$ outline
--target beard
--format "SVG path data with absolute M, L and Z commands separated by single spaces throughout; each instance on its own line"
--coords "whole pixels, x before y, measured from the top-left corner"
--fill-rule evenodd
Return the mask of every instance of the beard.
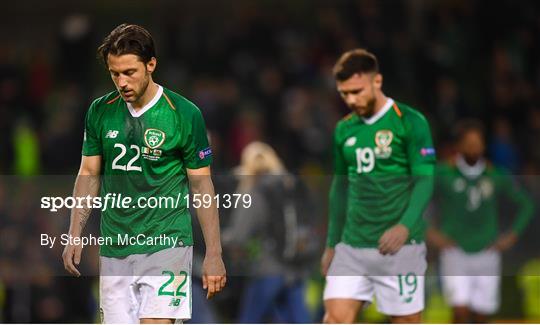
M 146 93 L 149 83 L 150 78 L 149 77 L 149 73 L 146 73 L 145 76 L 144 80 L 143 80 L 141 85 L 139 95 L 138 93 L 138 98 L 139 98 Z
M 365 118 L 369 118 L 370 117 L 374 114 L 375 110 L 375 105 L 376 101 L 375 96 L 373 96 L 367 101 L 366 105 L 362 106 L 353 106 L 352 108 L 355 112 L 357 114 Z
M 130 89 L 131 93 L 132 91 L 133 93 L 130 97 L 126 98 L 127 97 L 123 96 L 124 100 L 129 103 L 133 103 L 139 101 L 141 98 L 145 93 L 149 85 L 149 79 L 150 81 L 149 75 L 150 74 L 146 73 L 145 78 L 141 81 L 140 86 L 138 91 L 135 89 Z M 124 95 L 124 91 L 120 91 L 123 93 Z
M 479 153 L 473 153 L 475 154 L 469 153 L 462 153 L 462 155 L 467 164 L 471 166 L 475 165 L 481 158 L 483 156 Z

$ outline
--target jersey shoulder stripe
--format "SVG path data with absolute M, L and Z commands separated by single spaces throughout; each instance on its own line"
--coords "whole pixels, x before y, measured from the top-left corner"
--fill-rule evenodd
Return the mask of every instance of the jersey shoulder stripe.
M 119 93 L 116 90 L 98 98 L 93 101 L 92 106 L 96 109 L 104 108 L 108 108 L 111 106 L 110 105 L 118 103 L 118 99 L 122 98 L 121 97 Z
M 404 123 L 412 127 L 428 125 L 428 122 L 424 115 L 418 110 L 407 105 L 396 101 L 394 103 L 394 110 L 398 116 L 402 119 Z M 397 112 L 400 111 L 401 115 Z
M 106 102 L 107 105 L 109 105 L 113 103 L 121 97 L 119 93 L 117 96 L 113 98 Z
M 176 111 L 176 107 L 174 105 L 171 101 L 168 95 L 164 92 L 163 91 L 163 95 L 169 105 L 172 110 Z
M 342 131 L 346 130 L 351 124 L 355 124 L 358 120 L 359 118 L 357 114 L 353 112 L 351 112 L 339 120 L 336 125 L 336 130 L 339 134 Z
M 183 96 L 175 92 L 170 90 L 163 87 L 163 94 L 166 100 L 172 109 L 179 114 L 185 116 L 189 116 L 193 114 L 202 114 L 199 108 L 192 102 Z
M 345 121 L 350 120 L 353 116 L 354 113 L 350 112 L 352 113 L 350 113 L 343 117 L 340 121 Z
M 395 112 L 398 116 L 399 117 L 401 118 L 402 117 L 402 113 L 401 111 L 395 102 L 394 101 L 393 105 L 392 105 Z

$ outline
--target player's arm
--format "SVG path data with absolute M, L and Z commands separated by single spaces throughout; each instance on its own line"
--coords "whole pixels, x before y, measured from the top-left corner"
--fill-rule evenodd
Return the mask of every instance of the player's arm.
M 441 250 L 456 246 L 455 242 L 440 230 L 441 200 L 444 196 L 443 191 L 446 185 L 446 174 L 444 165 L 439 165 L 436 169 L 435 176 L 433 197 L 426 211 L 427 215 L 429 215 L 429 224 L 426 233 L 426 241 L 431 245 Z
M 429 244 L 440 250 L 449 249 L 447 248 L 455 247 L 456 245 L 455 241 L 439 230 L 438 224 L 434 220 L 430 220 L 430 223 L 426 232 L 426 239 Z
M 226 272 L 222 257 L 219 220 L 217 207 L 214 199 L 215 195 L 214 187 L 211 178 L 211 172 L 210 167 L 212 160 L 212 152 L 208 140 L 205 123 L 201 112 L 194 104 L 190 104 L 190 106 L 186 106 L 182 118 L 186 123 L 179 130 L 182 141 L 182 148 L 181 153 L 189 180 L 191 192 L 194 194 L 199 194 L 203 197 L 208 197 L 212 198 L 210 207 L 202 206 L 195 210 L 201 227 L 206 247 L 205 257 L 203 263 L 202 275 L 203 288 L 208 289 L 207 294 L 207 298 L 211 298 L 225 286 L 226 280 Z
M 395 254 L 405 243 L 409 236 L 411 230 L 420 220 L 425 209 L 432 197 L 434 181 L 433 179 L 435 166 L 435 153 L 432 140 L 431 133 L 428 123 L 424 117 L 419 114 L 410 113 L 407 116 L 403 116 L 407 134 L 406 141 L 406 147 L 407 155 L 410 167 L 410 172 L 413 182 L 410 200 L 406 210 L 396 226 L 392 227 L 383 234 L 379 241 L 379 251 L 383 254 Z
M 100 186 L 100 178 L 102 166 L 102 146 L 99 134 L 99 115 L 96 110 L 98 101 L 94 101 L 90 106 L 85 118 L 85 124 L 81 164 L 75 183 L 73 193 L 74 197 L 92 198 L 98 195 Z M 82 200 L 82 208 L 76 207 L 71 211 L 70 220 L 69 234 L 75 237 L 80 237 L 91 212 L 90 199 Z M 79 264 L 81 258 L 82 246 L 77 246 L 67 245 L 64 249 L 62 256 L 65 269 L 73 275 L 80 276 L 80 272 L 74 266 Z
M 518 238 L 525 229 L 533 217 L 534 207 L 533 202 L 523 187 L 518 185 L 509 175 L 502 174 L 498 176 L 499 178 L 499 184 L 498 188 L 502 190 L 507 197 L 516 205 L 518 209 L 517 214 L 510 230 L 500 235 L 496 242 L 492 246 L 492 248 L 500 251 L 504 251 L 509 249 L 516 243 Z
M 203 288 L 208 289 L 207 298 L 211 298 L 225 286 L 226 280 L 226 273 L 224 264 L 222 258 L 222 251 L 220 239 L 220 230 L 218 212 L 216 202 L 212 199 L 212 204 L 206 208 L 202 206 L 196 210 L 197 215 L 202 231 L 206 247 L 206 251 L 203 266 Z M 187 173 L 189 180 L 192 193 L 214 198 L 215 194 L 214 187 L 211 178 L 210 166 L 206 166 L 198 169 L 187 169 Z
M 69 235 L 76 237 L 80 237 L 91 213 L 91 200 L 98 195 L 100 186 L 101 160 L 101 156 L 82 156 L 81 165 L 75 183 L 73 193 L 73 198 L 86 198 L 81 201 L 81 206 L 76 206 L 71 210 L 69 231 Z M 80 273 L 75 266 L 80 263 L 82 250 L 82 246 L 69 244 L 65 246 L 62 256 L 65 269 L 73 275 L 80 276 Z
M 341 240 L 346 216 L 347 196 L 347 168 L 339 142 L 336 135 L 337 131 L 337 127 L 334 135 L 333 148 L 334 174 L 331 185 L 329 195 L 329 207 L 328 230 L 325 251 L 321 260 L 321 273 L 325 276 L 334 255 L 334 248 Z

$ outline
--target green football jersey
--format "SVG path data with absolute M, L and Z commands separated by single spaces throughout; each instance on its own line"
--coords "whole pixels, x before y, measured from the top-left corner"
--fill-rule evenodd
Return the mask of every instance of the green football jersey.
M 481 251 L 494 243 L 499 234 L 499 204 L 502 194 L 515 203 L 518 208 L 518 212 L 512 228 L 518 235 L 524 230 L 532 216 L 533 210 L 532 203 L 525 192 L 504 171 L 481 160 L 474 166 L 468 166 L 459 155 L 455 162 L 438 164 L 436 176 L 436 196 L 440 213 L 440 228 L 443 233 L 455 242 L 465 251 L 471 253 Z
M 377 247 L 379 239 L 386 230 L 399 223 L 404 224 L 409 230 L 409 242 L 420 242 L 424 240 L 425 225 L 421 215 L 431 196 L 435 158 L 435 152 L 428 123 L 422 114 L 408 106 L 389 99 L 383 108 L 368 120 L 353 113 L 344 118 L 337 124 L 334 135 L 334 179 L 330 196 L 329 226 L 327 242 L 327 246 L 332 247 L 341 241 L 354 247 Z M 427 179 L 428 184 L 422 188 L 415 188 L 418 178 Z
M 118 206 L 102 208 L 101 225 L 101 236 L 112 239 L 112 245 L 104 245 L 99 248 L 102 256 L 118 257 L 142 253 L 151 253 L 170 247 L 171 241 L 164 240 L 151 242 L 144 239 L 166 236 L 170 239 L 176 239 L 176 246 L 193 246 L 191 216 L 184 196 L 190 192 L 185 168 L 196 169 L 210 165 L 212 159 L 203 117 L 199 109 L 185 98 L 160 86 L 157 94 L 147 105 L 137 112 L 114 91 L 94 101 L 88 110 L 85 122 L 85 131 L 82 154 L 86 156 L 100 155 L 102 159 L 102 174 L 101 197 L 104 204 L 107 193 L 121 195 L 132 199 L 131 205 L 127 207 Z M 164 198 L 173 198 L 168 202 L 156 207 L 156 201 L 147 201 L 152 197 L 157 199 Z M 136 245 L 130 245 L 124 240 L 127 236 L 140 238 Z

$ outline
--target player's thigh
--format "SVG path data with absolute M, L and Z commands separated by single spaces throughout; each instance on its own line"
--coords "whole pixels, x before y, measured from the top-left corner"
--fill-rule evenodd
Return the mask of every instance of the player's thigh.
M 323 294 L 323 300 L 336 299 L 351 299 L 370 302 L 373 300 L 374 288 L 372 281 L 366 276 L 326 276 L 326 282 Z
M 326 276 L 326 284 L 323 295 L 325 309 L 325 313 L 323 321 L 326 323 L 350 323 L 354 322 L 360 310 L 371 303 L 373 299 L 374 290 L 372 282 L 365 276 L 341 276 Z
M 186 320 L 191 318 L 192 292 L 191 286 L 192 282 L 191 268 L 192 258 L 192 247 L 177 247 L 164 250 L 141 257 L 138 262 L 136 282 L 139 290 L 140 299 L 140 303 L 138 315 L 139 319 L 174 319 Z
M 363 249 L 359 249 L 340 243 L 335 247 L 335 254 L 328 271 L 323 297 L 324 300 L 333 299 L 350 299 L 360 301 L 366 301 L 371 302 L 373 298 L 374 290 L 373 284 L 369 278 L 365 276 L 366 272 L 365 265 L 361 265 L 363 260 L 360 255 L 364 253 Z
M 424 296 L 425 280 L 424 275 L 417 275 L 411 272 L 405 275 L 389 276 L 376 276 L 372 277 L 375 283 L 375 295 L 377 303 L 377 308 L 379 312 L 389 316 L 406 316 L 413 315 L 420 312 L 424 309 Z
M 324 322 L 331 323 L 349 323 L 355 320 L 359 310 L 370 303 L 373 299 L 374 289 L 373 284 L 369 278 L 361 274 L 366 274 L 366 267 L 358 261 L 366 260 L 358 257 L 366 251 L 343 244 L 336 245 L 336 252 L 329 269 L 323 296 L 326 312 L 324 318 Z
M 137 313 L 138 307 L 137 300 L 133 291 L 133 287 L 134 283 L 129 258 L 122 258 L 100 257 L 100 315 L 103 323 L 138 323 Z
M 367 262 L 366 254 L 370 253 L 371 249 L 357 248 L 351 246 L 343 243 L 340 243 L 335 246 L 335 254 L 329 266 L 327 274 L 327 281 L 333 278 L 338 279 L 341 277 L 350 279 L 346 281 L 352 281 L 352 277 L 364 276 L 370 272 L 368 270 L 369 266 L 369 262 Z M 359 280 L 354 283 L 360 283 L 367 280 Z M 342 284 L 339 281 L 335 284 Z
M 373 294 L 373 286 L 370 280 L 365 276 L 368 272 L 364 256 L 366 250 L 361 248 L 357 248 L 341 243 L 335 246 L 335 254 L 329 267 L 326 279 L 326 284 L 324 292 L 324 299 L 339 298 L 347 298 L 359 300 L 366 300 L 371 301 Z
M 501 254 L 494 250 L 485 250 L 475 255 L 475 276 L 473 277 L 472 284 L 473 288 L 471 298 L 471 310 L 477 313 L 487 315 L 493 314 L 498 310 L 500 302 L 500 286 L 501 264 Z
M 456 247 L 454 247 L 441 251 L 439 262 L 440 266 L 441 281 L 443 293 L 446 301 L 453 307 L 469 307 L 471 302 L 471 297 L 473 289 L 472 284 L 474 277 L 471 272 L 471 268 L 474 267 L 470 255 Z
M 473 291 L 472 282 L 474 280 L 474 276 L 455 275 L 445 275 L 441 277 L 441 281 L 443 293 L 445 299 L 450 306 L 457 307 L 470 307 L 472 295 Z
M 132 276 L 100 276 L 100 315 L 103 323 L 137 323 L 138 321 L 137 313 L 138 305 L 132 291 Z
M 500 276 L 493 276 L 475 276 L 473 280 L 473 293 L 471 297 L 471 310 L 478 314 L 489 315 L 496 313 L 500 305 Z
M 460 249 L 456 247 L 444 249 L 440 252 L 439 260 L 440 274 L 446 276 L 469 275 L 470 271 L 469 270 L 471 266 L 468 255 Z
M 373 275 L 369 277 L 373 282 L 378 311 L 389 316 L 406 316 L 413 315 L 423 310 L 424 306 L 424 292 L 425 280 L 424 276 L 427 265 L 425 257 L 426 252 L 426 248 L 424 244 L 416 244 L 414 245 L 405 245 L 397 254 L 390 256 L 385 256 L 381 261 L 380 274 L 388 274 L 386 275 Z
M 323 320 L 324 323 L 354 323 L 360 310 L 361 310 L 364 305 L 364 302 L 359 300 L 353 299 L 337 298 L 324 300 L 325 314 Z

